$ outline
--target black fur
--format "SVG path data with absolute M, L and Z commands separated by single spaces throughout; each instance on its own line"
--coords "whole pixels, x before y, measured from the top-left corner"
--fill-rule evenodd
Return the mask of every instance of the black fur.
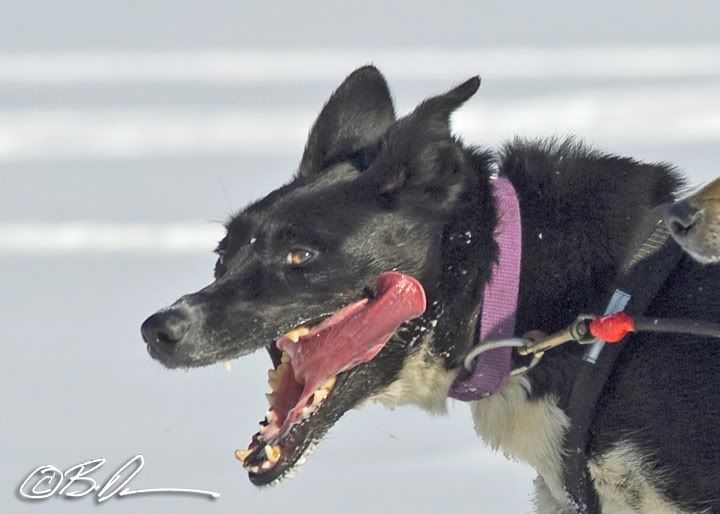
M 541 327 L 546 332 L 561 329 L 596 301 L 597 293 L 608 290 L 627 250 L 625 243 L 642 208 L 667 202 L 683 184 L 672 167 L 665 164 L 651 165 L 592 151 L 573 141 L 515 142 L 506 146 L 501 158 L 501 172 L 512 180 L 519 194 L 522 213 L 524 251 L 517 328 L 517 334 Z M 591 454 L 600 455 L 622 442 L 631 442 L 651 460 L 651 465 L 667 479 L 666 487 L 661 487 L 668 499 L 692 511 L 719 510 L 720 474 L 720 407 L 716 392 L 720 384 L 720 346 L 709 339 L 707 345 L 682 343 L 693 336 L 633 334 L 608 381 L 608 388 L 597 406 L 597 416 L 591 432 Z M 686 256 L 648 311 L 659 317 L 717 320 L 720 316 L 720 292 L 712 285 L 720 283 L 720 267 L 698 265 Z M 536 399 L 549 395 L 565 398 L 581 348 L 570 346 L 549 353 L 542 364 L 531 372 L 532 393 Z
M 237 356 L 265 346 L 298 324 L 329 314 L 371 292 L 377 275 L 393 268 L 418 277 L 427 292 L 429 309 L 421 319 L 405 324 L 374 360 L 345 374 L 323 410 L 293 436 L 299 443 L 292 457 L 297 459 L 310 441 L 317 439 L 349 408 L 393 382 L 411 354 L 426 342 L 447 369 L 456 368 L 476 339 L 482 292 L 498 250 L 492 236 L 497 220 L 489 183 L 493 163 L 514 185 L 519 195 L 523 224 L 523 255 L 517 334 L 536 329 L 551 332 L 565 326 L 609 288 L 627 250 L 627 237 L 644 208 L 672 200 L 682 181 L 670 165 L 643 163 L 591 150 L 576 141 L 513 141 L 498 152 L 466 146 L 450 134 L 449 115 L 478 90 L 477 77 L 446 93 L 423 102 L 412 114 L 396 121 L 387 85 L 377 69 L 368 66 L 355 71 L 331 97 L 313 127 L 294 180 L 243 210 L 229 222 L 227 236 L 221 241 L 215 283 L 147 319 L 142 330 L 152 355 L 169 367 L 197 366 Z M 597 455 L 628 439 L 644 450 L 669 481 L 666 497 L 689 508 L 716 508 L 720 493 L 720 403 L 716 401 L 719 382 L 720 345 L 684 345 L 674 336 L 634 336 L 612 376 L 607 394 L 601 400 L 590 443 Z M 716 319 L 720 313 L 720 268 L 701 267 L 687 259 L 677 270 L 650 310 L 656 315 Z M 563 397 L 569 387 L 579 349 L 570 347 L 551 352 L 530 375 L 533 398 Z M 288 266 L 283 259 L 292 248 L 307 249 L 314 257 L 302 266 Z M 251 478 L 259 484 L 272 480 L 280 474 Z

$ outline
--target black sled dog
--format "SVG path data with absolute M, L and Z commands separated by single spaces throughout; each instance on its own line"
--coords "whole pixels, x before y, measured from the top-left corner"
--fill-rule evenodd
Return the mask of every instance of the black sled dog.
M 567 326 L 611 286 L 629 249 L 628 237 L 647 208 L 672 201 L 683 180 L 670 166 L 604 154 L 571 140 L 514 141 L 497 150 L 467 145 L 451 133 L 449 117 L 479 89 L 477 77 L 420 104 L 410 115 L 397 119 L 385 79 L 372 65 L 354 71 L 331 96 L 312 128 L 298 170 L 289 182 L 236 214 L 227 224 L 227 234 L 218 245 L 214 282 L 150 316 L 141 329 L 150 354 L 169 369 L 203 366 L 266 348 L 271 359 L 269 411 L 247 449 L 236 452 L 254 484 L 265 485 L 282 478 L 346 411 L 371 398 L 388 405 L 411 404 L 442 413 L 468 353 L 478 342 L 483 306 L 495 300 L 484 294 L 502 249 L 495 232 L 503 217 L 493 187 L 500 179 L 513 186 L 519 203 L 522 231 L 522 251 L 514 335 L 539 330 L 547 334 Z M 587 472 L 603 513 L 695 513 L 720 511 L 720 344 L 686 344 L 693 336 L 638 333 L 628 339 L 594 408 L 587 444 Z M 564 436 L 573 424 L 565 401 L 584 348 L 568 344 L 555 349 L 527 373 L 510 375 L 507 369 L 489 396 L 469 402 L 478 434 L 491 445 L 537 469 L 535 509 L 541 513 L 570 513 L 582 508 L 569 499 L 563 478 Z M 701 266 L 686 255 L 674 268 L 647 310 L 653 317 L 719 319 L 720 308 L 720 266 Z M 512 369 L 527 364 L 527 358 L 512 354 Z

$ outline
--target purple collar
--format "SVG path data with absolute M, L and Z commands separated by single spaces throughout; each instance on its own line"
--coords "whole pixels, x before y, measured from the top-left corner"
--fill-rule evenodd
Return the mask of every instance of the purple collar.
M 513 337 L 516 317 L 522 247 L 522 236 L 520 210 L 517 195 L 510 181 L 502 177 L 491 179 L 498 216 L 498 224 L 495 230 L 495 238 L 499 248 L 497 264 L 493 268 L 490 280 L 484 290 L 482 311 L 480 325 L 480 345 L 486 341 Z M 487 350 L 476 358 L 474 370 L 470 373 L 461 373 L 450 388 L 449 397 L 463 401 L 475 401 L 494 394 L 505 382 L 511 371 L 511 347 Z

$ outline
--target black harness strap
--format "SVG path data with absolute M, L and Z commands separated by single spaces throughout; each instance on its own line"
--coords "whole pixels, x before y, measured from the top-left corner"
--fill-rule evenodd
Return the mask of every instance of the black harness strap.
M 589 431 L 594 419 L 596 406 L 615 363 L 626 342 L 610 345 L 596 343 L 588 349 L 581 363 L 571 390 L 566 398 L 567 412 L 571 422 L 564 443 L 565 454 L 564 463 L 564 485 L 576 511 L 580 514 L 601 514 L 601 509 L 598 496 L 588 470 Z M 625 258 L 610 299 L 604 300 L 610 312 L 622 310 L 631 315 L 643 315 L 682 257 L 682 251 L 670 236 L 662 221 L 660 209 L 656 208 L 648 212 L 633 235 L 630 247 L 632 253 Z M 626 302 L 624 310 L 622 304 Z

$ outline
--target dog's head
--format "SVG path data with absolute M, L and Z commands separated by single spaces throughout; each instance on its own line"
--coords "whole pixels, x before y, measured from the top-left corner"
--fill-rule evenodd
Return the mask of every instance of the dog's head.
M 248 450 L 238 452 L 255 484 L 267 484 L 284 475 L 296 462 L 346 411 L 370 397 L 406 392 L 425 405 L 445 396 L 454 370 L 475 336 L 481 290 L 497 250 L 491 238 L 496 218 L 488 187 L 490 154 L 465 148 L 450 134 L 449 115 L 476 92 L 480 80 L 475 77 L 446 93 L 424 101 L 410 114 L 397 120 L 385 79 L 370 65 L 353 72 L 331 96 L 311 130 L 298 172 L 289 183 L 241 211 L 227 223 L 227 234 L 219 244 L 214 283 L 147 318 L 141 330 L 151 355 L 169 368 L 202 366 L 266 348 L 272 357 L 270 409 Z M 419 383 L 409 383 L 410 367 Z
M 664 220 L 673 237 L 696 261 L 703 263 L 715 263 L 720 262 L 720 178 L 715 180 L 697 192 L 668 206 L 664 213 Z

